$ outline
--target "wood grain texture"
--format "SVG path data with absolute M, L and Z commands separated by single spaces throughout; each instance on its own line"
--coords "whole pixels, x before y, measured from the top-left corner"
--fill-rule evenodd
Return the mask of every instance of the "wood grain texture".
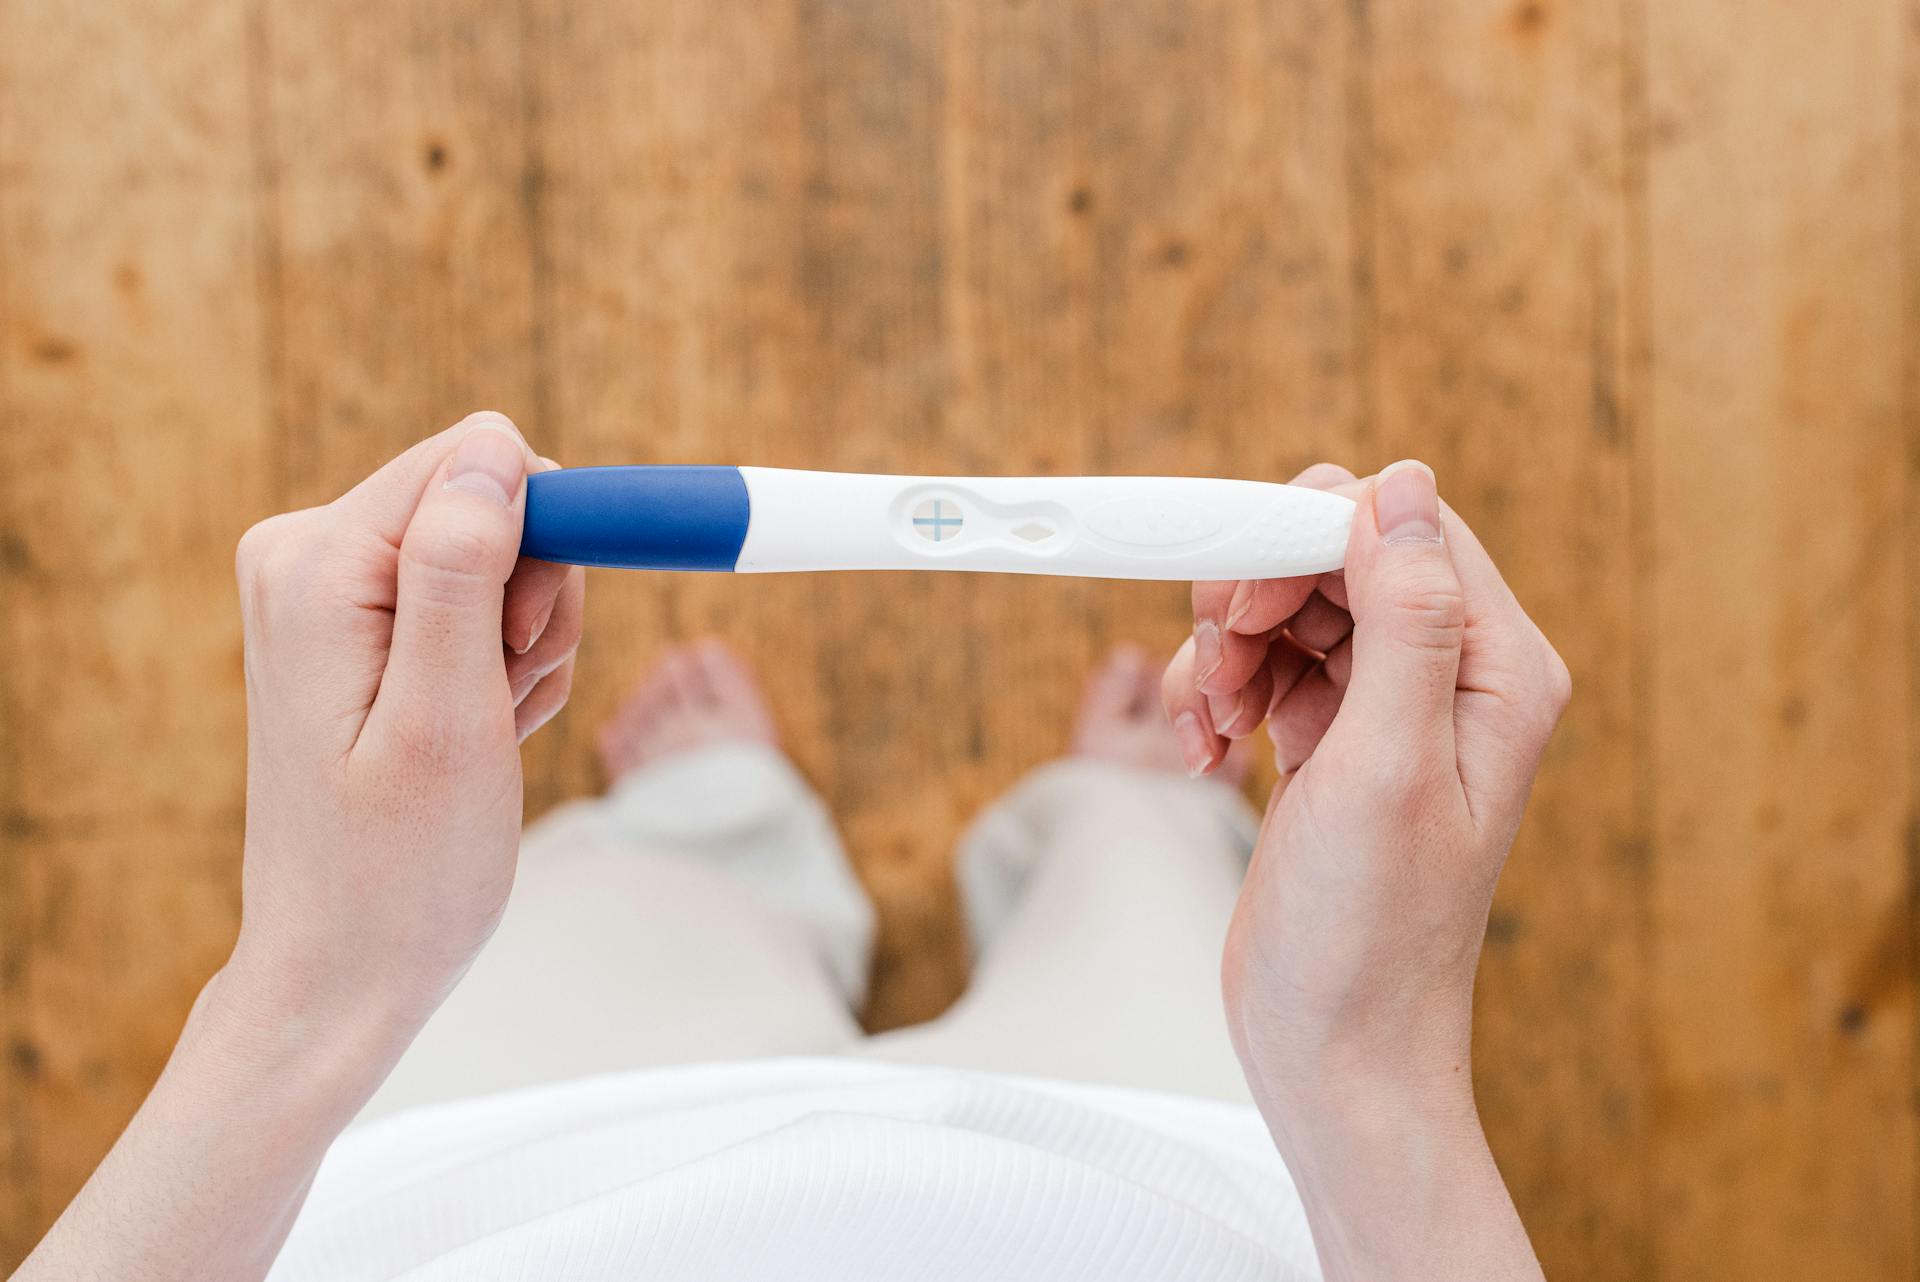
M 185 0 L 91 14 L 45 0 L 0 5 L 0 771 L 0 1268 L 23 1255 L 132 1110 L 234 926 L 243 752 L 231 544 L 253 518 L 332 497 L 407 443 L 479 407 L 502 408 L 563 463 L 736 463 L 896 471 L 1179 472 L 1281 477 L 1322 456 L 1364 469 L 1424 456 L 1574 669 L 1577 691 L 1499 894 L 1481 979 L 1475 1075 L 1495 1148 L 1552 1277 L 1623 1279 L 1915 1276 L 1916 1168 L 1911 825 L 1920 607 L 1913 431 L 1914 29 L 1898 0 L 1831 8 L 1554 0 L 722 0 L 410 0 L 325 6 Z M 1171 650 L 1187 617 L 1180 588 L 977 576 L 595 576 L 574 707 L 529 749 L 529 812 L 598 786 L 593 727 L 664 644 L 716 632 L 746 651 L 772 690 L 788 747 L 831 804 L 884 919 L 870 1025 L 886 1028 L 937 1012 L 966 976 L 947 857 L 966 820 L 1025 770 L 1062 750 L 1083 672 L 1115 640 Z
M 1411 455 L 1430 460 L 1450 501 L 1465 515 L 1572 670 L 1578 697 L 1556 738 L 1500 889 L 1481 971 L 1475 1066 L 1490 1138 L 1551 1277 L 1646 1278 L 1653 1213 L 1644 1195 L 1650 1136 L 1646 1116 L 1643 774 L 1638 767 L 1634 510 L 1630 491 L 1635 427 L 1628 348 L 1630 282 L 1625 30 L 1620 6 L 1486 1 L 1435 5 L 1409 0 L 1370 5 L 1367 36 L 1369 262 L 1372 271 L 1370 463 Z
M 7 525 L 0 535 L 7 768 L 0 817 L 5 1054 L 6 1182 L 0 1189 L 0 1263 L 13 1259 L 68 1199 L 143 1096 L 200 984 L 226 950 L 236 918 L 244 738 L 230 558 L 239 532 L 270 497 L 244 7 L 219 0 L 172 0 L 119 14 L 37 5 L 0 8 L 0 483 Z
M 1781 8 L 1755 24 L 1744 5 L 1704 3 L 1647 8 L 1648 503 L 1654 529 L 1647 601 L 1654 644 L 1647 697 L 1656 777 L 1650 982 L 1661 1275 L 1895 1277 L 1914 1268 L 1914 1030 L 1906 948 L 1881 943 L 1906 938 L 1912 882 L 1903 843 L 1908 814 L 1902 594 L 1913 591 L 1898 557 L 1906 492 L 1901 414 L 1899 80 L 1905 7 L 1879 2 L 1818 14 Z M 1748 36 L 1730 45 L 1726 23 L 1741 23 Z

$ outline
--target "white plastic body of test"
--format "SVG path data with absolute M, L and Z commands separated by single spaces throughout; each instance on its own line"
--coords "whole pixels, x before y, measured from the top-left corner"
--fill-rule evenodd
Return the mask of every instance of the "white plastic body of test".
M 921 477 L 786 470 L 742 466 L 752 512 L 735 571 L 762 572 L 864 569 L 939 569 L 1153 580 L 1276 578 L 1324 572 L 1342 566 L 1355 505 L 1344 497 L 1302 487 L 1242 480 L 1166 477 Z

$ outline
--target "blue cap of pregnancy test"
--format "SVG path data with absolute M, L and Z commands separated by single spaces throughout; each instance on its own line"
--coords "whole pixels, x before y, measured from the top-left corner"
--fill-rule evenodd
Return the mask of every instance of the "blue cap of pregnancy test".
M 613 466 L 554 470 L 529 475 L 520 554 L 531 558 L 602 567 L 713 571 L 733 571 L 746 537 L 750 515 L 749 493 L 738 468 L 702 466 Z

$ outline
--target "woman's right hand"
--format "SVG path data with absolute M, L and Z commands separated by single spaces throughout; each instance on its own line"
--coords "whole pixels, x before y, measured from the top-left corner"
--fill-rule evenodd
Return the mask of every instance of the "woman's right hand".
M 1431 471 L 1407 462 L 1363 482 L 1331 464 L 1308 470 L 1296 482 L 1343 491 L 1358 501 L 1344 572 L 1315 578 L 1195 585 L 1196 631 L 1168 667 L 1163 696 L 1192 768 L 1205 773 L 1224 757 L 1228 742 L 1267 725 L 1282 782 L 1269 807 L 1227 939 L 1223 978 L 1230 1027 L 1252 1090 L 1301 1188 L 1329 1277 L 1537 1277 L 1537 1269 L 1480 1133 L 1468 1069 L 1472 988 L 1494 889 L 1548 741 L 1571 693 L 1566 667 L 1514 598 L 1478 540 L 1438 499 Z

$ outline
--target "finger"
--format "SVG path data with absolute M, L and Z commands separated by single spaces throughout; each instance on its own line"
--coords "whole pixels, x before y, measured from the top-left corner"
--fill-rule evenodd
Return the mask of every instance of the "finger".
M 1572 690 L 1566 667 L 1513 594 L 1479 540 L 1458 516 L 1443 506 L 1442 518 L 1465 593 L 1466 625 L 1457 688 L 1455 724 L 1463 779 L 1472 793 L 1503 799 L 1501 822 L 1516 821 L 1534 775 Z
M 1223 630 L 1251 635 L 1267 633 L 1299 609 L 1314 588 L 1317 575 L 1295 578 L 1263 580 L 1243 580 L 1236 583 L 1222 618 Z M 1316 463 L 1298 474 L 1288 483 L 1309 488 L 1330 489 L 1351 485 L 1356 479 L 1348 469 L 1334 463 Z M 1196 619 L 1200 616 L 1196 597 Z
M 1321 666 L 1329 680 L 1337 689 L 1344 691 L 1350 682 L 1352 667 L 1352 644 L 1350 635 L 1328 652 Z
M 1162 679 L 1162 701 L 1190 775 L 1197 777 L 1215 768 L 1224 757 L 1227 745 L 1213 730 L 1206 698 L 1199 690 L 1195 678 L 1196 646 L 1194 638 L 1189 637 L 1170 662 Z
M 1200 689 L 1208 695 L 1229 695 L 1243 688 L 1263 668 L 1272 639 L 1268 634 L 1249 636 L 1236 632 L 1214 634 L 1218 656 L 1211 673 L 1199 677 Z M 1196 625 L 1196 640 L 1197 646 L 1203 630 L 1212 627 L 1207 623 Z
M 1357 481 L 1355 474 L 1344 466 L 1330 462 L 1320 462 L 1311 465 L 1290 480 L 1289 484 L 1324 490 L 1333 490 Z
M 1361 498 L 1347 554 L 1346 578 L 1353 620 L 1353 671 L 1344 702 L 1345 714 L 1372 754 L 1415 755 L 1423 759 L 1453 761 L 1452 718 L 1465 627 L 1465 596 L 1445 539 L 1433 474 L 1423 464 L 1408 461 L 1386 469 Z
M 506 666 L 510 689 L 516 704 L 522 701 L 537 682 L 556 670 L 574 654 L 581 638 L 584 619 L 585 573 L 581 567 L 567 567 L 569 572 L 563 576 L 561 588 L 552 607 L 552 617 L 533 646 L 527 652 L 508 656 Z
M 1295 615 L 1287 620 L 1285 626 L 1288 636 L 1297 644 L 1321 656 L 1327 655 L 1351 633 L 1353 626 L 1352 616 L 1345 610 L 1337 607 L 1316 591 Z
M 482 718 L 510 708 L 500 632 L 505 585 L 517 558 L 524 504 L 527 454 L 520 438 L 488 422 L 470 428 L 426 488 L 401 538 L 391 650 L 368 723 L 371 728 L 402 726 L 438 742 Z
M 1276 769 L 1283 778 L 1296 772 L 1311 756 L 1326 734 L 1342 705 L 1342 693 L 1331 683 L 1322 666 L 1315 666 L 1303 674 L 1276 703 L 1267 722 L 1269 736 L 1274 744 Z
M 1338 609 L 1350 612 L 1344 569 L 1321 576 L 1316 590 Z
M 1260 637 L 1270 632 L 1299 610 L 1312 595 L 1321 576 L 1306 576 L 1293 578 L 1242 581 L 1229 607 L 1226 626 L 1229 632 Z
M 1558 659 L 1507 583 L 1479 538 L 1444 501 L 1441 505 L 1441 521 L 1451 557 L 1460 580 L 1465 601 L 1466 633 L 1463 643 L 1459 686 L 1462 691 L 1488 693 L 1503 702 L 1526 699 L 1540 679 L 1550 677 Z
M 516 742 L 523 742 L 561 710 L 569 698 L 576 661 L 570 658 L 562 665 L 540 680 L 514 711 Z
M 539 639 L 551 618 L 561 590 L 576 567 L 522 557 L 517 562 L 506 587 L 502 624 L 502 636 L 506 645 L 517 654 L 526 654 Z M 551 460 L 540 457 L 534 467 L 535 471 L 555 470 L 559 466 Z
M 1470 637 L 1468 652 L 1485 655 L 1504 646 L 1530 645 L 1536 639 L 1534 625 L 1480 540 L 1456 512 L 1443 503 L 1441 508 L 1442 526 L 1466 598 Z
M 525 448 L 523 435 L 509 417 L 494 411 L 482 411 L 467 416 L 458 423 L 414 445 L 329 505 L 356 526 L 375 533 L 397 548 L 429 486 L 455 448 L 474 429 L 487 426 L 510 435 Z M 529 449 L 526 456 L 530 464 L 534 457 Z
M 1225 628 L 1225 617 L 1237 584 L 1231 580 L 1218 581 L 1195 581 L 1192 586 L 1192 604 L 1195 623 L 1193 633 L 1195 644 L 1194 678 L 1197 684 L 1207 682 L 1219 667 L 1223 657 L 1222 638 Z
M 1273 695 L 1273 669 L 1264 659 L 1258 667 L 1239 688 L 1227 694 L 1207 696 L 1210 718 L 1218 734 L 1229 739 L 1243 738 L 1253 733 L 1263 720 Z

